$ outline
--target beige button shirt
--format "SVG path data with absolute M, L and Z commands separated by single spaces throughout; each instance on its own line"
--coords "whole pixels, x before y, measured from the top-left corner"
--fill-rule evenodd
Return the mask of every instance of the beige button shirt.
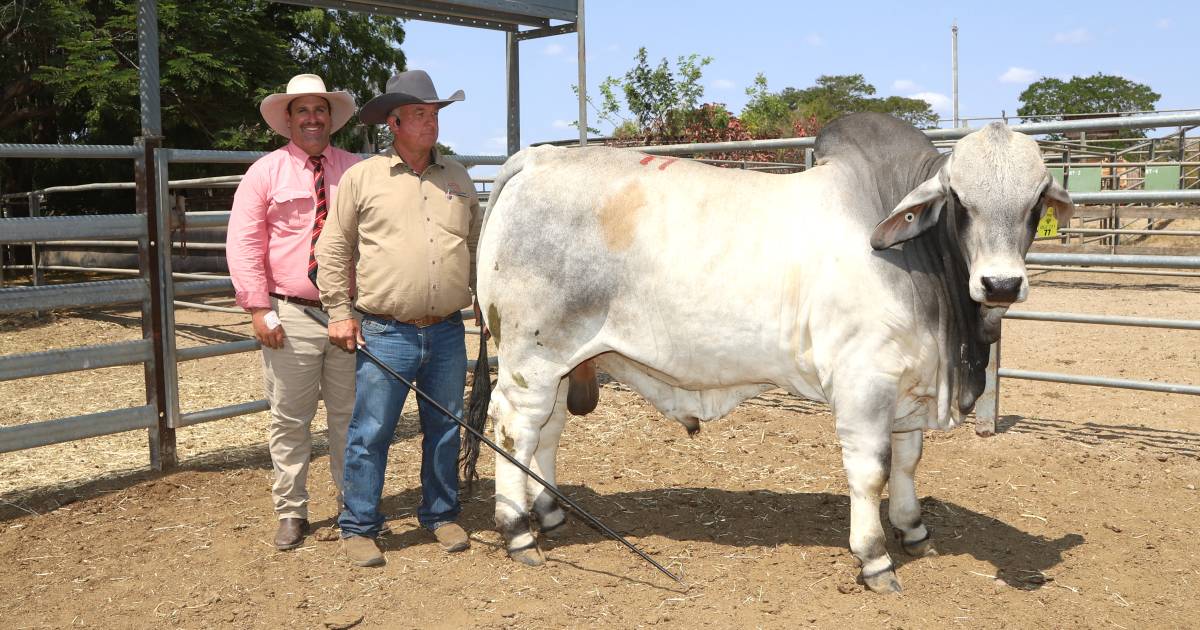
M 418 176 L 391 148 L 385 154 L 374 156 L 349 168 L 342 177 L 337 196 L 317 244 L 318 284 L 322 303 L 329 312 L 331 322 L 352 318 L 351 268 L 356 272 L 357 307 L 362 311 L 406 321 L 432 316 L 446 316 L 471 304 L 475 278 L 475 253 L 483 217 L 475 189 L 463 165 L 434 153 L 432 163 Z

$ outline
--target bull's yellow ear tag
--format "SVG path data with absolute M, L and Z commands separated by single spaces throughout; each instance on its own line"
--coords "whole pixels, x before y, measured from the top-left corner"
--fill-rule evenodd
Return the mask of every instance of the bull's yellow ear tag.
M 1037 237 L 1055 237 L 1059 236 L 1058 224 L 1053 207 L 1046 207 L 1044 214 L 1037 226 Z

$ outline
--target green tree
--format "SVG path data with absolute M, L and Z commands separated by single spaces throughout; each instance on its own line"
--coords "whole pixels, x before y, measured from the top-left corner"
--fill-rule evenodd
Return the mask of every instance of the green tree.
M 635 58 L 636 64 L 620 80 L 610 76 L 601 83 L 600 90 L 603 100 L 598 113 L 600 118 L 628 131 L 631 126 L 624 125 L 625 121 L 617 121 L 621 107 L 617 93 L 618 89 L 624 97 L 626 107 L 633 116 L 633 122 L 637 132 L 661 135 L 677 135 L 687 123 L 687 113 L 695 111 L 703 94 L 703 88 L 700 82 L 703 67 L 712 62 L 711 56 L 702 58 L 695 54 L 679 57 L 674 72 L 664 57 L 657 66 L 650 67 L 646 48 L 641 46 Z
M 777 93 L 768 91 L 766 78 L 760 73 L 753 87 L 746 91 L 751 98 L 741 116 L 754 135 L 777 137 L 815 134 L 821 126 L 847 113 L 870 111 L 890 114 L 907 121 L 920 128 L 932 127 L 936 124 L 937 116 L 925 100 L 894 96 L 883 98 L 875 97 L 876 88 L 865 81 L 863 75 L 821 75 L 814 86 L 802 89 L 788 87 Z
M 259 117 L 258 104 L 266 94 L 282 90 L 291 76 L 305 71 L 320 74 L 331 89 L 347 89 L 361 102 L 378 93 L 388 76 L 405 67 L 405 57 L 399 48 L 404 36 L 399 19 L 289 5 L 261 0 L 160 0 L 158 4 L 161 95 L 163 133 L 168 146 L 205 149 L 270 149 L 282 144 Z M 135 0 L 11 0 L 0 5 L 0 91 L 0 142 L 128 144 L 140 133 L 136 8 Z M 93 160 L 5 160 L 0 169 L 7 190 L 25 190 L 59 183 L 131 179 L 129 162 Z M 361 132 L 356 138 L 352 123 L 334 141 L 357 149 L 363 144 Z M 214 167 L 172 168 L 172 176 L 182 172 L 213 172 Z
M 759 72 L 752 87 L 746 89 L 746 94 L 751 98 L 743 109 L 740 118 L 751 134 L 762 137 L 787 137 L 792 135 L 794 113 L 792 107 L 781 94 L 769 91 L 766 77 Z
M 1087 114 L 1131 112 L 1153 110 L 1161 96 L 1147 85 L 1131 81 L 1119 76 L 1098 73 L 1087 77 L 1074 76 L 1068 81 L 1047 77 L 1031 84 L 1019 95 L 1022 105 L 1018 110 L 1018 115 L 1025 117 L 1036 117 L 1042 120 L 1061 120 L 1065 117 L 1082 117 Z M 1144 137 L 1145 132 L 1140 130 L 1122 130 L 1118 137 Z M 1053 139 L 1061 139 L 1060 135 L 1053 135 Z

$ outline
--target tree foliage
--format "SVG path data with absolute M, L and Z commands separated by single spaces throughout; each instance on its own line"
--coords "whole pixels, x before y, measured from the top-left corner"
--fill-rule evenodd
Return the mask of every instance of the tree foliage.
M 1018 110 L 1018 115 L 1026 117 L 1036 117 L 1043 120 L 1058 120 L 1082 117 L 1087 114 L 1131 112 L 1153 110 L 1161 96 L 1147 85 L 1128 80 L 1119 76 L 1098 73 L 1087 77 L 1073 76 L 1068 82 L 1047 76 L 1031 84 L 1019 95 L 1022 105 Z M 1139 130 L 1123 130 L 1119 137 L 1144 137 L 1144 132 Z
M 305 72 L 320 74 L 330 89 L 348 89 L 360 102 L 378 93 L 388 77 L 406 65 L 400 48 L 404 34 L 399 20 L 366 14 L 307 8 L 262 0 L 158 0 L 159 55 L 163 135 L 167 146 L 206 149 L 270 149 L 282 144 L 261 119 L 257 104 L 269 93 L 282 91 L 291 76 Z M 0 4 L 0 91 L 0 142 L 112 144 L 129 144 L 140 132 L 136 0 L 9 0 Z M 9 191 L 89 179 L 130 180 L 129 165 L 105 161 L 53 160 L 6 160 L 1 171 Z M 344 146 L 361 147 L 363 138 L 342 130 L 334 140 Z
M 886 113 L 907 121 L 921 129 L 936 125 L 937 116 L 925 100 L 894 96 L 883 98 L 875 97 L 876 88 L 865 80 L 862 74 L 846 75 L 821 75 L 814 86 L 802 89 L 788 87 L 777 93 L 769 92 L 766 78 L 760 73 L 747 93 L 751 98 L 741 116 L 753 133 L 771 137 L 813 135 L 825 124 L 845 114 L 868 111 Z
M 702 68 L 712 62 L 712 57 L 701 57 L 695 54 L 679 57 L 674 72 L 665 57 L 654 68 L 649 65 L 646 47 L 641 47 L 635 58 L 636 64 L 624 76 L 622 81 L 610 76 L 601 83 L 600 90 L 603 99 L 599 114 L 600 119 L 616 124 L 619 131 L 672 135 L 678 135 L 687 123 L 686 116 L 697 108 L 703 93 L 703 87 L 700 83 Z M 617 123 L 615 119 L 621 109 L 620 100 L 617 95 L 618 89 L 623 96 L 625 103 L 634 120 Z

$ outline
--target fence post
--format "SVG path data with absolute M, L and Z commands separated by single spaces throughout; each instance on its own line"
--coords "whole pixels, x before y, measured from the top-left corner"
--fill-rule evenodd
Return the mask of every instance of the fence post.
M 31 259 L 31 278 L 32 286 L 36 287 L 44 284 L 44 280 L 42 271 L 39 261 L 40 248 L 37 242 L 30 243 Z M 41 216 L 41 196 L 39 191 L 32 191 L 28 193 L 28 211 L 31 218 Z M 40 319 L 43 313 L 42 311 L 34 311 L 34 315 L 35 319 Z
M 178 416 L 177 408 L 172 410 L 172 398 L 168 393 L 167 373 L 175 374 L 174 353 L 167 353 L 167 346 L 174 347 L 173 326 L 164 327 L 164 318 L 169 312 L 164 304 L 163 282 L 171 280 L 169 267 L 164 271 L 160 262 L 162 248 L 165 246 L 169 262 L 170 244 L 169 232 L 165 243 L 161 240 L 158 225 L 165 219 L 157 204 L 158 176 L 155 167 L 155 149 L 162 145 L 160 136 L 144 136 L 136 139 L 136 144 L 143 149 L 135 164 L 136 201 L 138 212 L 144 215 L 147 225 L 147 235 L 139 240 L 139 268 L 149 285 L 148 296 L 142 306 L 142 326 L 143 338 L 152 340 L 153 360 L 144 364 L 145 387 L 147 404 L 156 407 L 157 423 L 149 428 L 150 462 L 152 469 L 159 471 L 171 469 L 177 465 L 176 438 L 172 416 Z
M 995 434 L 998 415 L 999 389 L 1000 343 L 999 339 L 990 346 L 989 361 L 985 375 L 985 389 L 976 402 L 975 411 L 975 432 L 980 436 L 990 436 Z

